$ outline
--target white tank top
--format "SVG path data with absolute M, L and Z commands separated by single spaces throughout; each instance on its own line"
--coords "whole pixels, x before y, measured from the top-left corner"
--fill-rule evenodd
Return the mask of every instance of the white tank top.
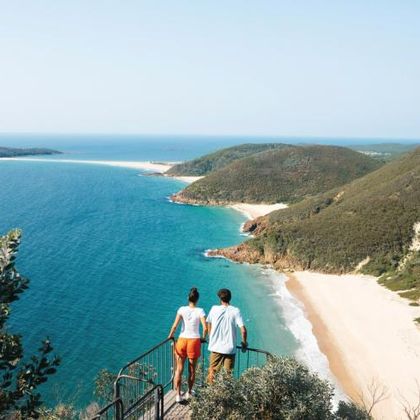
M 181 332 L 179 338 L 200 338 L 200 333 L 199 329 L 200 323 L 200 318 L 205 317 L 205 313 L 203 309 L 197 307 L 193 308 L 188 306 L 183 306 L 178 309 L 177 314 L 182 317 L 182 325 Z

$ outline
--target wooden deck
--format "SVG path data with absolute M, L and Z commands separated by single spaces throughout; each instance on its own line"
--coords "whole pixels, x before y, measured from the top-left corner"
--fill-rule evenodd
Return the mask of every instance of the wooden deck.
M 190 420 L 190 408 L 188 402 L 178 403 L 175 402 L 176 393 L 173 389 L 164 395 L 164 420 Z

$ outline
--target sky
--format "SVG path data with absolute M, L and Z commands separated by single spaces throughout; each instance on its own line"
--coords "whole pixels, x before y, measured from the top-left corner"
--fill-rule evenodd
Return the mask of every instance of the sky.
M 83 133 L 241 135 L 326 136 L 396 138 L 420 139 L 420 2 L 416 0 L 289 1 L 243 0 L 160 1 L 56 0 L 0 0 L 0 133 Z

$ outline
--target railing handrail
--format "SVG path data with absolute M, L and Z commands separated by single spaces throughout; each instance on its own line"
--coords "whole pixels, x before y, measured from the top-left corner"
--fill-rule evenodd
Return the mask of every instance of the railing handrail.
M 273 355 L 269 352 L 265 350 L 254 348 L 249 347 L 245 347 L 245 352 L 248 351 L 265 354 L 268 357 L 273 357 Z M 242 346 L 236 346 L 236 349 L 241 351 L 243 350 Z
M 118 418 L 119 417 L 117 413 L 119 409 L 120 410 L 119 412 L 122 417 L 123 411 L 123 404 L 121 398 L 116 398 L 111 402 L 97 412 L 94 417 L 93 417 L 89 420 L 97 420 L 101 418 L 102 414 L 106 413 L 111 407 L 115 406 L 116 417 Z
M 127 363 L 119 370 L 117 377 L 119 377 L 123 375 L 123 371 L 129 367 L 131 365 L 135 363 L 146 356 L 151 353 L 155 350 L 169 341 L 175 342 L 176 341 L 174 337 L 169 337 L 154 346 L 131 361 Z M 256 348 L 246 347 L 246 351 L 252 351 L 254 352 L 266 354 L 266 355 L 271 357 L 273 355 L 269 352 L 261 349 Z M 236 346 L 237 351 L 238 350 L 242 350 L 242 346 Z M 208 345 L 208 341 L 207 340 L 201 343 L 207 343 Z
M 169 337 L 159 343 L 140 355 L 138 357 L 127 363 L 122 367 L 118 373 L 117 378 L 121 375 L 122 375 L 124 370 L 128 368 L 131 365 L 148 355 L 161 346 L 170 341 L 175 342 L 175 341 L 174 337 Z

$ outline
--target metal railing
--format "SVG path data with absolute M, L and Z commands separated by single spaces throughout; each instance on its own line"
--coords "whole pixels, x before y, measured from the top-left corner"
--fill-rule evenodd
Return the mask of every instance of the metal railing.
M 168 338 L 155 346 L 124 366 L 119 372 L 114 385 L 114 397 L 122 399 L 124 419 L 131 412 L 132 408 L 138 404 L 141 399 L 147 395 L 151 396 L 151 390 L 159 386 L 162 388 L 162 402 L 163 400 L 163 394 L 168 390 L 172 388 L 174 373 L 174 338 Z
M 163 418 L 165 393 L 173 388 L 175 365 L 174 339 L 169 337 L 124 366 L 120 371 L 114 384 L 114 401 L 100 411 L 92 420 L 154 419 L 158 420 Z M 237 379 L 247 368 L 263 366 L 272 355 L 268 351 L 252 348 L 243 349 L 238 345 L 233 373 Z M 203 343 L 201 349 L 201 356 L 197 364 L 196 379 L 196 387 L 204 386 L 207 382 L 207 376 L 209 361 L 209 354 L 207 347 L 207 343 Z M 184 369 L 186 376 L 188 369 Z
M 90 419 L 92 420 L 119 420 L 123 418 L 123 407 L 121 399 L 118 398 L 113 401 L 99 411 L 95 416 Z
M 243 350 L 241 346 L 237 346 L 234 368 L 232 372 L 235 378 L 239 378 L 242 373 L 247 369 L 251 367 L 258 367 L 264 365 L 272 355 L 268 351 L 248 347 Z M 207 382 L 207 378 L 209 365 L 209 361 L 208 342 L 202 344 L 201 351 L 201 356 L 197 364 L 196 386 L 204 386 Z

